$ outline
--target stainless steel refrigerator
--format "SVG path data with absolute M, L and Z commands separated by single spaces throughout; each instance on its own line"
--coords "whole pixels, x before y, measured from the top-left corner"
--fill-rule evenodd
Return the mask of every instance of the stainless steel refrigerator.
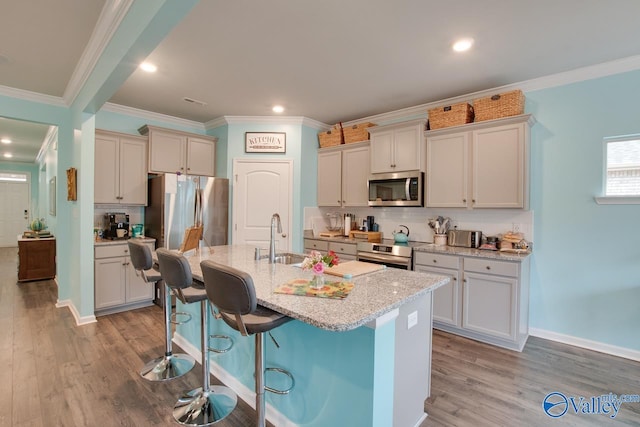
M 156 248 L 179 249 L 183 241 L 186 228 L 199 224 L 203 224 L 203 234 L 200 243 L 201 247 L 224 245 L 228 244 L 229 182 L 227 178 L 190 176 L 184 175 L 164 174 L 149 179 L 148 205 L 145 209 L 145 235 L 156 239 Z

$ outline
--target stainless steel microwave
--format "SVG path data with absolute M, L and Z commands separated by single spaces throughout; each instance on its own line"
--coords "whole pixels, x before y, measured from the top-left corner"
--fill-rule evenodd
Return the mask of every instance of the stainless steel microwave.
M 419 171 L 410 171 L 406 172 L 377 174 L 370 175 L 368 182 L 368 193 L 369 197 L 368 202 L 368 206 L 423 206 L 423 191 L 424 173 Z

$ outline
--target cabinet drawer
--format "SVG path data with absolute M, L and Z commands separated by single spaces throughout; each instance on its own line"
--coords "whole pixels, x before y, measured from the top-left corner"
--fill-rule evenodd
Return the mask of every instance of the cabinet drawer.
M 340 254 L 356 255 L 357 253 L 356 244 L 344 243 L 333 242 L 329 242 L 328 249 Z
M 129 249 L 127 244 L 117 244 L 113 245 L 104 245 L 95 247 L 95 259 L 124 256 L 129 256 Z
M 498 261 L 476 258 L 465 258 L 464 270 L 469 271 L 488 274 L 502 275 L 503 276 L 518 277 L 519 267 L 517 263 L 502 261 Z
M 460 261 L 460 257 L 456 256 L 436 254 L 424 252 L 416 252 L 415 257 L 415 264 L 420 265 L 431 266 L 443 268 L 458 269 Z
M 304 242 L 304 246 L 306 250 L 311 250 L 326 251 L 328 250 L 329 242 L 327 241 L 311 239 L 305 239 Z

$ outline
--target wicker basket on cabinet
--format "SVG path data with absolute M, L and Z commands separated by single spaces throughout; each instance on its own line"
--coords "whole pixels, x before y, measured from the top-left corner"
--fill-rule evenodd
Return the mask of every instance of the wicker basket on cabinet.
M 346 144 L 365 141 L 369 140 L 369 135 L 368 128 L 376 125 L 375 124 L 367 122 L 363 123 L 355 124 L 354 125 L 343 127 L 344 143 Z
M 435 108 L 428 110 L 429 126 L 431 130 L 461 125 L 473 122 L 474 118 L 474 109 L 469 103 L 460 103 L 453 105 Z
M 523 114 L 525 98 L 521 90 L 512 91 L 476 99 L 473 102 L 475 113 L 475 120 L 476 122 L 496 119 Z
M 322 148 L 340 145 L 344 143 L 342 128 L 341 124 L 335 124 L 330 130 L 318 133 L 319 146 Z

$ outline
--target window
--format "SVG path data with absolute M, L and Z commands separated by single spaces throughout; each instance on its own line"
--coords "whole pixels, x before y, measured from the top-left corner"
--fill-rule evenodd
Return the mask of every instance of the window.
M 640 135 L 632 135 L 634 136 L 623 137 L 605 138 L 604 143 L 604 156 L 605 160 L 604 181 L 604 197 L 595 198 L 597 202 L 606 204 L 615 203 L 640 203 Z
M 0 173 L 0 181 L 10 181 L 23 182 L 27 182 L 27 176 L 26 174 L 16 173 Z

